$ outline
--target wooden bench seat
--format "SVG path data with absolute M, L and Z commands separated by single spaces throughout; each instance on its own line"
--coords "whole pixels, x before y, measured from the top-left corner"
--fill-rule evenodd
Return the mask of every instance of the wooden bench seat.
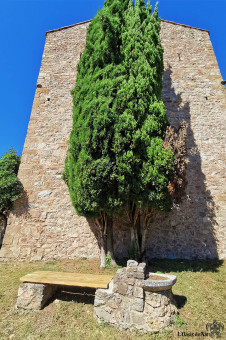
M 75 286 L 91 288 L 102 288 L 107 289 L 109 284 L 113 277 L 113 275 L 104 275 L 90 274 L 74 273 L 64 272 L 42 271 L 37 271 L 26 275 L 21 278 L 20 277 L 20 281 L 25 283 L 37 283 L 49 285 Z

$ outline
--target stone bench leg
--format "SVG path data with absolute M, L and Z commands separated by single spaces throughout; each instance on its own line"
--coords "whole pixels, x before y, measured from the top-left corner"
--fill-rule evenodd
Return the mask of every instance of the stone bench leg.
M 19 288 L 18 291 L 18 296 L 15 308 L 30 310 L 38 310 L 42 309 L 48 300 L 52 297 L 55 292 L 57 288 L 56 286 L 32 283 L 22 283 Z

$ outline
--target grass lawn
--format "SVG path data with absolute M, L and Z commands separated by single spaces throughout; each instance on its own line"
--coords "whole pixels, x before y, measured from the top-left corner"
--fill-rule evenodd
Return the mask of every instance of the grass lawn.
M 10 339 L 17 340 L 36 339 L 57 340 L 61 339 L 70 340 L 113 340 L 162 339 L 166 340 L 191 338 L 198 339 L 211 339 L 211 337 L 195 336 L 177 336 L 183 332 L 189 333 L 206 332 L 206 324 L 211 323 L 215 320 L 224 323 L 225 330 L 221 337 L 226 340 L 226 295 L 225 284 L 226 262 L 218 261 L 212 261 L 200 262 L 196 261 L 152 260 L 149 270 L 157 272 L 176 274 L 178 279 L 173 289 L 179 308 L 179 315 L 172 330 L 155 335 L 143 335 L 136 333 L 125 332 L 104 324 L 98 324 L 93 317 L 93 297 L 78 296 L 73 294 L 51 303 L 42 310 L 37 312 L 27 312 L 19 310 L 15 310 L 14 306 L 16 301 L 20 277 L 35 270 L 47 270 L 102 274 L 114 273 L 117 269 L 108 269 L 100 270 L 98 260 L 81 260 L 55 261 L 42 262 L 40 261 L 27 263 L 21 262 L 0 262 L 0 340 Z

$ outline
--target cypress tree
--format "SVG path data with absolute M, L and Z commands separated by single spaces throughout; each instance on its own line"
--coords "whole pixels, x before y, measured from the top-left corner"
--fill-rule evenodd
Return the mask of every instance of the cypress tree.
M 78 66 L 77 79 L 73 94 L 73 128 L 71 133 L 68 154 L 65 164 L 64 178 L 67 182 L 72 202 L 78 214 L 90 218 L 94 218 L 99 228 L 101 236 L 101 265 L 104 266 L 104 262 L 106 250 L 106 234 L 111 235 L 111 217 L 117 215 L 126 210 L 130 219 L 131 229 L 131 244 L 135 251 L 135 256 L 138 260 L 145 249 L 148 216 L 155 209 L 165 211 L 170 209 L 172 201 L 168 188 L 168 184 L 173 175 L 173 152 L 163 146 L 163 139 L 166 128 L 169 124 L 161 97 L 163 65 L 163 51 L 159 37 L 160 25 L 157 7 L 151 16 L 151 7 L 149 2 L 146 9 L 144 0 L 137 0 L 134 6 L 133 0 L 106 0 L 104 6 L 90 24 L 87 34 L 87 41 L 86 46 Z M 113 257 L 111 241 L 108 249 Z
M 121 62 L 121 28 L 124 24 L 124 14 L 129 0 L 106 0 L 103 8 L 92 21 L 88 29 L 86 46 L 78 66 L 76 86 L 73 91 L 73 127 L 70 138 L 68 154 L 65 164 L 64 178 L 67 182 L 72 203 L 78 214 L 90 218 L 94 218 L 100 230 L 101 238 L 101 266 L 105 266 L 106 240 L 106 234 L 111 235 L 111 216 L 119 213 L 122 209 L 123 203 L 118 195 L 116 179 L 114 175 L 115 167 L 115 156 L 112 150 L 112 142 L 114 134 L 114 127 L 117 116 L 114 103 L 118 88 L 124 77 Z M 108 244 L 111 257 L 113 257 L 112 243 L 111 240 Z
M 169 182 L 173 175 L 173 152 L 163 146 L 164 134 L 169 123 L 166 114 L 165 108 L 161 98 L 163 66 L 163 50 L 160 40 L 160 21 L 157 6 L 151 16 L 150 1 L 146 9 L 144 0 L 137 0 L 134 6 L 131 0 L 125 20 L 125 29 L 122 35 L 122 47 L 123 63 L 127 77 L 120 85 L 117 97 L 118 110 L 121 114 L 115 127 L 114 144 L 114 150 L 116 155 L 117 173 L 120 180 L 120 188 L 124 195 L 124 199 L 127 203 L 127 211 L 131 226 L 131 246 L 135 252 L 135 256 L 138 260 L 145 251 L 148 215 L 155 209 L 163 211 L 170 210 L 172 203 L 172 198 L 168 189 Z

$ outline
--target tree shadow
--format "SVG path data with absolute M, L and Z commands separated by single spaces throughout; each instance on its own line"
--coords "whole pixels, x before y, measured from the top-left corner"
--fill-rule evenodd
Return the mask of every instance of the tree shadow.
M 101 248 L 100 232 L 100 231 L 94 220 L 95 219 L 87 219 L 87 221 L 91 230 L 93 233 L 97 241 L 99 249 Z
M 29 210 L 35 206 L 30 204 L 29 203 L 29 198 L 27 193 L 28 192 L 24 190 L 21 197 L 20 197 L 14 202 L 12 212 L 10 212 L 16 216 L 16 217 L 20 217 L 23 216 L 24 218 L 28 218 L 30 217 Z
M 0 214 L 0 249 L 1 249 L 5 233 L 7 225 L 8 213 L 8 212 L 7 210 L 7 214 L 6 214 L 2 212 Z
M 175 273 L 180 272 L 218 272 L 218 268 L 223 265 L 223 260 L 182 260 L 176 259 L 178 260 L 158 259 L 149 259 L 147 269 L 147 271 L 154 272 L 160 271 L 163 273 L 167 273 L 171 272 Z
M 172 83 L 172 71 L 170 66 L 164 71 L 163 82 L 164 83 L 162 95 L 168 117 L 173 127 L 177 130 L 183 120 L 187 123 L 187 135 L 188 165 L 186 171 L 186 177 L 187 183 L 185 195 L 180 204 L 175 204 L 170 214 L 163 214 L 159 213 L 150 220 L 150 225 L 149 238 L 147 248 L 149 258 L 155 257 L 173 259 L 179 258 L 186 259 L 214 259 L 218 258 L 216 239 L 214 233 L 214 227 L 217 225 L 215 211 L 216 209 L 214 201 L 209 190 L 207 190 L 205 182 L 205 176 L 202 170 L 202 161 L 199 149 L 196 143 L 194 133 L 192 129 L 191 122 L 190 106 L 189 102 L 184 102 L 181 93 L 176 93 Z M 215 262 L 217 266 L 219 262 Z
M 1 249 L 3 244 L 4 238 L 7 228 L 9 220 L 12 216 L 13 214 L 16 218 L 17 217 L 23 216 L 24 218 L 28 218 L 30 217 L 29 210 L 31 207 L 28 202 L 28 195 L 26 191 L 24 189 L 21 196 L 15 202 L 14 200 L 12 208 L 7 214 L 7 220 L 6 224 L 3 229 L 4 230 L 0 230 L 0 249 Z

